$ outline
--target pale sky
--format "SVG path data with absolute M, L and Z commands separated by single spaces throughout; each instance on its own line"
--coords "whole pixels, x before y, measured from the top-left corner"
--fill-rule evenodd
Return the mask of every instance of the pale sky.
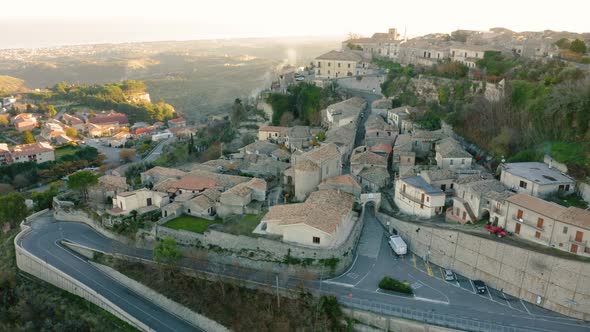
M 97 42 L 116 42 L 150 40 L 179 40 L 209 38 L 293 36 L 344 36 L 350 31 L 368 36 L 375 31 L 385 31 L 390 27 L 395 27 L 403 34 L 405 28 L 409 37 L 434 32 L 449 32 L 459 28 L 465 29 L 486 30 L 492 27 L 505 27 L 516 31 L 553 29 L 580 32 L 590 32 L 590 23 L 588 19 L 590 0 L 562 0 L 550 2 L 546 0 L 494 0 L 490 1 L 464 0 L 408 0 L 404 1 L 392 0 L 355 1 L 341 0 L 207 0 L 102 0 L 98 1 L 70 0 L 24 0 L 12 2 L 0 11 L 0 47 L 4 48 L 20 44 L 40 44 L 49 45 Z

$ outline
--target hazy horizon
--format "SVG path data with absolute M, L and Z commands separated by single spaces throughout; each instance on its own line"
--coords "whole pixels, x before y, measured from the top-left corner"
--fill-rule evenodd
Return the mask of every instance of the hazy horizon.
M 573 0 L 561 0 L 560 8 L 578 8 L 555 16 L 555 7 L 534 5 L 527 1 L 496 0 L 493 6 L 485 6 L 485 15 L 481 5 L 467 0 L 457 0 L 452 2 L 424 1 L 418 3 L 385 1 L 374 1 L 355 6 L 333 0 L 322 1 L 302 0 L 279 7 L 275 2 L 267 0 L 254 0 L 250 2 L 219 0 L 205 5 L 181 0 L 155 1 L 129 1 L 105 0 L 91 8 L 87 3 L 68 0 L 56 0 L 49 2 L 34 0 L 30 2 L 11 4 L 10 10 L 0 11 L 0 31 L 5 32 L 0 40 L 0 48 L 32 48 L 86 44 L 221 39 L 298 37 L 343 38 L 350 32 L 368 36 L 374 32 L 385 31 L 389 28 L 397 28 L 400 33 L 411 37 L 432 33 L 448 33 L 457 29 L 481 30 L 486 31 L 494 27 L 502 27 L 517 31 L 539 31 L 548 30 L 577 32 L 581 33 L 590 30 L 585 16 L 590 5 Z

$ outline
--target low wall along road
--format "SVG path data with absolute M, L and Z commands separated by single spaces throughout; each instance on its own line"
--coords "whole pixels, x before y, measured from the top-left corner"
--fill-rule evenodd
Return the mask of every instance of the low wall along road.
M 81 297 L 90 302 L 107 311 L 138 329 L 142 331 L 154 331 L 143 323 L 128 314 L 121 308 L 117 306 L 90 288 L 50 265 L 30 253 L 19 245 L 19 240 L 30 231 L 30 227 L 23 222 L 21 225 L 21 231 L 14 239 L 16 259 L 17 265 L 19 269 L 64 290 Z M 27 219 L 28 222 L 36 216 L 32 216 Z
M 508 244 L 452 230 L 447 230 L 399 220 L 382 213 L 375 213 L 378 219 L 384 226 L 388 222 L 408 244 L 410 250 L 415 254 L 445 268 L 450 268 L 471 279 L 481 279 L 495 289 L 502 289 L 506 293 L 556 312 L 583 320 L 590 320 L 590 263 L 561 258 L 521 248 Z

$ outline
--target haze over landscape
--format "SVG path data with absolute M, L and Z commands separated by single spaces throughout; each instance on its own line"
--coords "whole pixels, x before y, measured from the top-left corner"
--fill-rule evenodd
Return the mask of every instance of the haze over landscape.
M 101 0 L 32 0 L 7 3 L 0 11 L 0 331 L 152 332 L 203 331 L 226 332 L 357 331 L 590 332 L 590 1 L 570 0 L 556 2 L 503 0 L 344 1 L 340 0 Z

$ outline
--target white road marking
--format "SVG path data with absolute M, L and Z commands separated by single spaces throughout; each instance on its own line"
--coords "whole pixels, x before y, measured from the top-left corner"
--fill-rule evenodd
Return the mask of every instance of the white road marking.
M 522 299 L 520 299 L 520 301 L 522 305 L 525 309 L 529 315 L 533 315 L 532 314 L 528 309 Z
M 352 288 L 355 286 L 352 284 L 343 283 L 339 282 L 327 280 L 325 280 L 321 282 L 331 284 L 342 286 L 343 287 Z

